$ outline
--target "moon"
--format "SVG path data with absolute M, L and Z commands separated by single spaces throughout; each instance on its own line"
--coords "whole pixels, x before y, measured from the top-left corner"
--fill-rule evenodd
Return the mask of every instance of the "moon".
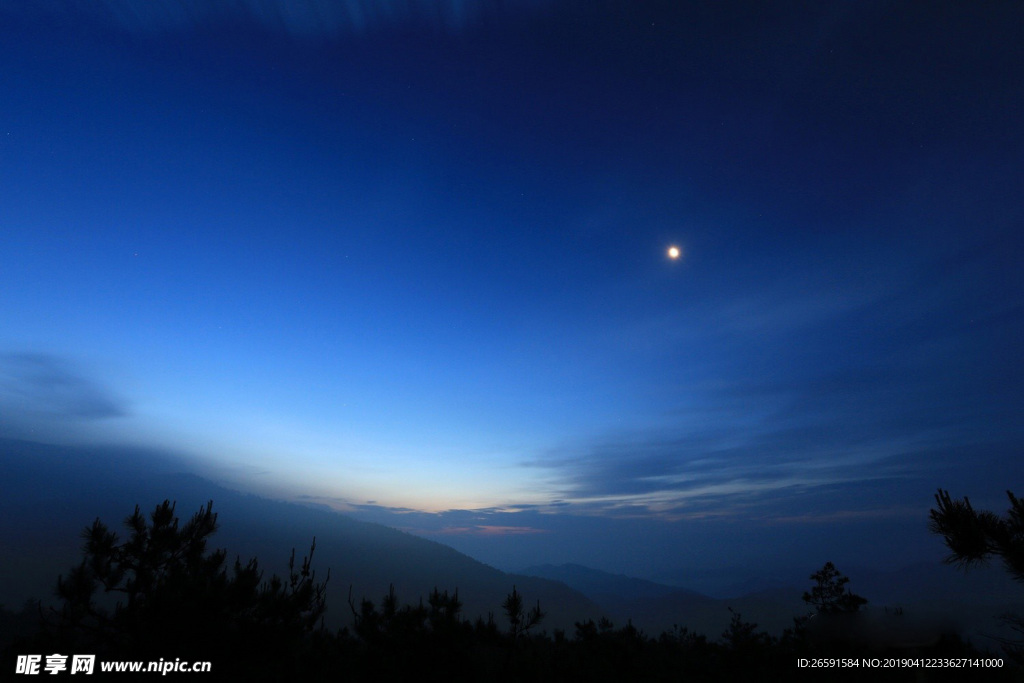
M 681 257 L 681 250 L 678 246 L 672 245 L 667 250 L 667 255 L 670 259 L 675 260 Z

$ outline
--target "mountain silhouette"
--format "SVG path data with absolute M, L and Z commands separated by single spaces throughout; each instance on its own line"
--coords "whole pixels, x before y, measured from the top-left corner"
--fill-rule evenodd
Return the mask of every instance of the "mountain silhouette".
M 4 496 L 0 497 L 0 604 L 16 609 L 29 597 L 51 601 L 57 578 L 81 560 L 81 531 L 97 517 L 123 536 L 122 520 L 139 504 L 144 512 L 166 498 L 177 502 L 177 514 L 185 519 L 212 499 L 220 528 L 211 539 L 211 547 L 226 548 L 230 559 L 258 557 L 266 576 L 285 574 L 292 547 L 300 557 L 316 537 L 316 553 L 313 566 L 321 577 L 332 571 L 327 597 L 326 625 L 333 628 L 350 624 L 352 615 L 348 605 L 349 589 L 356 604 L 364 597 L 378 603 L 392 585 L 401 602 L 415 604 L 435 589 L 458 591 L 465 618 L 502 616 L 501 603 L 514 585 L 530 604 L 539 600 L 547 615 L 542 628 L 571 630 L 575 620 L 600 617 L 601 610 L 582 594 L 554 580 L 506 574 L 443 545 L 376 523 L 359 521 L 329 509 L 277 501 L 232 490 L 189 472 L 188 463 L 166 454 L 140 448 L 64 446 L 0 439 L 0 481 L 4 481 Z
M 728 625 L 732 609 L 768 632 L 777 635 L 793 625 L 793 617 L 807 614 L 810 608 L 800 597 L 810 585 L 808 577 L 797 572 L 788 580 L 758 576 L 727 589 L 732 597 L 714 598 L 692 590 L 628 576 L 612 574 L 578 564 L 548 565 L 525 567 L 521 573 L 560 581 L 590 598 L 617 624 L 629 622 L 649 633 L 660 633 L 678 625 L 714 637 Z M 855 566 L 848 568 L 852 586 L 870 600 L 864 614 L 886 628 L 898 609 L 901 625 L 911 639 L 927 640 L 942 632 L 954 630 L 985 644 L 993 643 L 991 636 L 1011 638 L 1015 635 L 999 622 L 999 615 L 1009 612 L 1024 612 L 1024 601 L 1018 584 L 999 566 L 981 567 L 966 574 L 951 567 L 938 562 L 915 564 L 884 571 Z

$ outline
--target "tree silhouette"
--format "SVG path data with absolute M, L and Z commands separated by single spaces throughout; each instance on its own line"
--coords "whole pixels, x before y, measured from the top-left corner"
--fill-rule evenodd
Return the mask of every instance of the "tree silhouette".
M 760 648 L 764 648 L 773 645 L 774 639 L 766 631 L 757 631 L 758 623 L 744 621 L 741 614 L 729 607 L 731 618 L 728 626 L 722 633 L 722 639 L 729 647 L 738 652 L 744 652 Z
M 610 620 L 576 622 L 575 638 L 562 632 L 524 636 L 544 619 L 539 602 L 530 610 L 515 585 L 501 605 L 510 627 L 503 633 L 492 618 L 464 621 L 458 592 L 434 590 L 415 604 L 401 604 L 392 585 L 377 607 L 369 599 L 357 604 L 348 591 L 354 626 L 332 633 L 317 627 L 325 608 L 326 581 L 317 583 L 310 565 L 315 546 L 298 568 L 293 550 L 287 577 L 264 581 L 255 559 L 227 566 L 224 550 L 208 551 L 208 540 L 218 527 L 211 501 L 182 525 L 175 515 L 175 506 L 166 500 L 146 518 L 138 508 L 126 521 L 128 536 L 122 540 L 97 519 L 85 532 L 84 560 L 57 582 L 63 605 L 52 612 L 48 632 L 4 641 L 5 624 L 19 627 L 37 608 L 34 602 L 22 617 L 0 610 L 0 660 L 25 652 L 90 652 L 107 659 L 152 661 L 164 657 L 211 661 L 224 680 L 330 680 L 340 676 L 354 680 L 408 680 L 425 674 L 438 680 L 564 680 L 569 681 L 792 680 L 794 657 L 834 656 L 842 652 L 860 654 L 870 647 L 885 647 L 888 654 L 913 651 L 913 656 L 978 657 L 979 651 L 955 636 L 930 645 L 875 645 L 869 623 L 856 613 L 866 600 L 847 589 L 848 580 L 830 561 L 810 577 L 815 585 L 802 597 L 817 610 L 817 616 L 798 618 L 782 638 L 772 637 L 735 611 L 719 642 L 677 626 L 653 639 L 629 622 L 617 630 Z M 970 510 L 966 499 L 958 509 L 947 495 L 938 497 L 940 520 L 947 509 Z M 1019 668 L 1005 667 L 992 680 L 1019 680 Z M 863 678 L 853 670 L 835 675 L 836 681 Z M 1007 653 L 1013 658 L 1024 650 L 1004 640 Z M 1009 525 L 1021 517 L 1013 511 Z
M 993 556 L 1001 556 L 1005 567 L 1015 580 L 1024 582 L 1024 500 L 1018 499 L 1011 491 L 1007 491 L 1010 507 L 1006 520 L 989 511 L 975 511 L 968 498 L 953 500 L 948 492 L 940 489 L 935 496 L 937 506 L 930 511 L 930 531 L 942 536 L 951 553 L 946 562 L 967 569 L 972 566 L 984 564 Z
M 991 557 L 998 556 L 1002 558 L 1004 566 L 1016 581 L 1024 582 L 1024 502 L 1008 490 L 1010 505 L 1006 519 L 1001 518 L 991 511 L 975 511 L 968 498 L 953 500 L 948 491 L 939 489 L 935 496 L 937 506 L 930 511 L 930 531 L 942 536 L 951 553 L 945 561 L 966 570 L 974 566 L 986 564 Z M 1001 616 L 1001 620 L 1008 628 L 1023 637 L 1015 639 L 998 638 L 1008 656 L 1019 664 L 1024 664 L 1024 616 L 1008 613 Z
M 852 593 L 846 586 L 850 579 L 841 574 L 832 562 L 826 562 L 823 568 L 808 577 L 816 583 L 809 592 L 805 592 L 802 597 L 803 601 L 815 607 L 817 614 L 836 614 L 857 612 L 861 606 L 867 603 L 867 599 Z
M 264 583 L 256 558 L 243 565 L 237 558 L 230 574 L 225 566 L 225 550 L 207 551 L 207 539 L 217 530 L 217 515 L 212 511 L 212 500 L 183 525 L 175 514 L 175 504 L 165 500 L 146 518 L 138 508 L 124 521 L 130 535 L 123 542 L 98 519 L 84 530 L 84 559 L 67 574 L 57 580 L 57 595 L 64 603 L 56 613 L 58 642 L 79 647 L 93 647 L 104 653 L 124 653 L 134 657 L 165 653 L 208 659 L 213 654 L 228 656 L 260 648 L 266 654 L 294 648 L 294 644 L 318 625 L 326 608 L 326 580 L 318 583 L 310 566 L 316 542 L 298 570 L 293 549 L 289 563 L 289 575 L 285 580 L 275 576 Z
M 514 640 L 542 621 L 545 615 L 540 608 L 539 600 L 534 608 L 525 613 L 521 595 L 517 591 L 514 584 L 512 593 L 508 594 L 502 606 L 510 625 L 509 633 Z

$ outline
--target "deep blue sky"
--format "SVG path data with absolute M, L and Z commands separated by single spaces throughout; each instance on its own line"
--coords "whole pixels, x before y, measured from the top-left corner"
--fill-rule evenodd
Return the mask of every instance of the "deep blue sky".
M 265 494 L 320 502 L 436 538 L 506 569 L 537 561 L 573 561 L 649 575 L 676 567 L 807 562 L 810 571 L 830 557 L 909 560 L 943 554 L 925 527 L 932 494 L 939 485 L 1002 509 L 1005 488 L 1023 489 L 1024 401 L 1024 200 L 1024 13 L 1018 3 L 863 3 L 503 2 L 187 2 L 0 3 L 0 432 L 38 441 L 141 444 L 187 455 L 207 475 Z M 665 257 L 672 243 L 684 249 L 679 261 Z

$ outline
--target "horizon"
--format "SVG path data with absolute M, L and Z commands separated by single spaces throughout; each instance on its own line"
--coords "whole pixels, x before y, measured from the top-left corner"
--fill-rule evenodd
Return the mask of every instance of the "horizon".
M 861 548 L 851 546 L 846 553 L 827 553 L 821 545 L 807 546 L 806 553 L 793 555 L 784 562 L 774 562 L 771 555 L 741 554 L 733 564 L 701 562 L 688 550 L 655 570 L 619 569 L 622 565 L 595 560 L 587 563 L 571 552 L 563 558 L 548 545 L 514 545 L 512 558 L 503 554 L 502 539 L 519 535 L 516 531 L 464 535 L 426 528 L 434 525 L 402 525 L 402 518 L 415 512 L 381 515 L 380 509 L 343 511 L 302 496 L 294 499 L 276 498 L 210 478 L 200 471 L 201 461 L 147 447 L 106 444 L 58 444 L 0 437 L 0 463 L 17 487 L 8 491 L 8 525 L 0 531 L 0 541 L 35 563 L 39 547 L 70 548 L 71 539 L 79 537 L 74 525 L 86 526 L 97 517 L 108 523 L 112 530 L 121 531 L 117 521 L 136 504 L 144 511 L 164 497 L 177 505 L 177 514 L 184 519 L 211 499 L 226 537 L 214 536 L 214 547 L 227 549 L 231 553 L 251 553 L 257 538 L 249 535 L 261 502 L 285 504 L 285 528 L 294 526 L 286 520 L 302 508 L 330 515 L 306 530 L 317 536 L 335 533 L 332 516 L 378 525 L 447 546 L 469 559 L 510 575 L 545 576 L 532 570 L 545 568 L 576 569 L 651 582 L 720 599 L 754 596 L 763 588 L 802 587 L 814 566 L 833 561 L 859 584 L 866 579 L 878 590 L 881 576 L 901 577 L 911 570 L 915 576 L 939 577 L 975 592 L 983 585 L 1014 598 L 1016 585 L 999 561 L 965 571 L 947 563 L 948 548 L 923 525 L 917 541 L 927 538 L 930 552 L 904 559 L 884 554 L 864 555 Z M 566 543 L 565 534 L 579 533 L 573 525 L 588 522 L 569 518 L 563 526 L 548 532 L 555 546 Z M 59 500 L 63 511 L 59 522 L 36 508 Z M 4 572 L 9 600 L 13 596 L 8 583 L 20 584 L 25 578 L 7 566 Z M 444 515 L 476 515 L 477 511 L 447 511 Z M 66 568 L 45 560 L 52 572 Z M 255 508 L 238 508 L 238 501 L 248 501 Z M 608 529 L 597 526 L 590 533 L 608 533 Z M 479 545 L 465 542 L 475 537 L 484 542 Z M 328 554 L 340 550 L 329 546 L 323 546 Z M 892 600 L 892 596 L 880 600 L 874 607 Z M 230 503 L 226 512 L 222 505 L 225 497 Z M 44 583 L 54 579 L 44 572 Z M 889 596 L 892 586 L 880 591 Z M 291 542 L 303 540 L 290 534 Z
M 316 504 L 436 540 L 495 567 L 572 563 L 645 579 L 680 568 L 808 566 L 860 556 L 888 566 L 935 560 L 946 553 L 926 524 L 938 488 L 1000 513 L 1024 477 L 1024 268 L 1024 208 L 1018 190 L 1024 171 L 1024 45 L 1012 38 L 1024 15 L 1021 7 L 796 5 L 625 3 L 588 7 L 561 1 L 405 3 L 149 3 L 109 2 L 80 6 L 0 5 L 0 97 L 9 105 L 0 127 L 0 438 L 82 447 L 123 447 L 175 458 L 214 483 L 279 500 Z

